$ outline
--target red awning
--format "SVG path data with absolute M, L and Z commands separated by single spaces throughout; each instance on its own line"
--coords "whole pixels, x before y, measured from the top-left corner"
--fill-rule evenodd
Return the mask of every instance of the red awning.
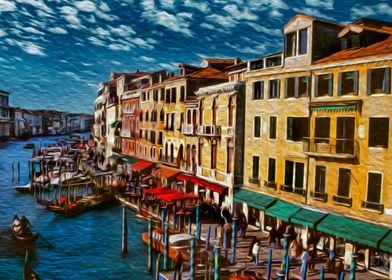
M 160 168 L 156 170 L 152 173 L 152 176 L 159 177 L 164 179 L 168 179 L 178 174 L 179 172 L 179 171 L 174 169 L 166 168 L 160 167 L 162 168 Z
M 131 169 L 136 172 L 140 172 L 147 168 L 151 167 L 154 163 L 149 161 L 141 160 L 139 160 L 139 161 L 135 163 L 130 166 Z
M 219 192 L 217 193 L 221 194 L 225 192 L 227 188 L 221 185 L 214 183 L 208 181 L 195 176 L 183 173 L 180 174 L 175 178 L 180 181 L 184 181 L 191 182 L 194 184 L 205 187 L 209 189 L 214 192 Z
M 157 195 L 157 199 L 163 200 L 169 203 L 179 200 L 195 199 L 199 199 L 200 198 L 196 195 L 191 193 L 189 194 L 178 192 L 174 193 L 173 193 Z
M 152 189 L 148 189 L 144 190 L 144 193 L 147 194 L 152 194 L 157 195 L 164 194 L 175 193 L 178 191 L 168 188 L 154 188 Z
M 194 176 L 191 180 L 194 184 L 198 184 L 199 186 L 203 186 L 209 189 L 214 192 L 216 192 L 220 194 L 224 193 L 226 190 L 227 189 L 223 186 L 215 183 L 210 182 L 200 178 Z

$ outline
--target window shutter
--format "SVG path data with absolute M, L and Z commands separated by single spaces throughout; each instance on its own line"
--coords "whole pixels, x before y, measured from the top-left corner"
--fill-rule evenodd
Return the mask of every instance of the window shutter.
M 390 93 L 391 75 L 390 77 L 391 73 L 390 72 L 390 68 L 386 68 L 385 71 L 385 83 L 386 81 L 385 89 L 385 93 L 388 94 Z
M 287 98 L 288 94 L 288 78 L 285 79 L 284 90 L 284 98 Z
M 355 71 L 354 74 L 354 78 L 353 76 L 354 82 L 354 95 L 358 95 L 358 89 L 359 79 L 359 75 L 358 71 Z
M 320 76 L 316 75 L 314 79 L 315 79 L 314 96 L 317 97 L 318 97 L 318 84 L 319 80 L 318 82 Z
M 339 73 L 338 80 L 338 96 L 341 96 L 342 94 L 342 75 L 343 77 L 342 73 Z
M 281 98 L 280 97 L 280 79 L 278 79 L 277 82 L 277 99 Z
M 368 69 L 367 74 L 367 94 L 370 95 L 371 93 L 371 74 L 372 70 L 370 69 Z
M 328 75 L 329 79 L 329 87 L 328 91 L 329 90 L 328 94 L 329 96 L 333 96 L 333 74 L 330 74 Z
M 294 93 L 294 97 L 297 98 L 299 97 L 299 79 L 302 77 L 296 77 L 294 83 L 294 88 L 295 86 Z
M 261 95 L 261 99 L 264 99 L 264 81 L 261 81 L 260 83 Z

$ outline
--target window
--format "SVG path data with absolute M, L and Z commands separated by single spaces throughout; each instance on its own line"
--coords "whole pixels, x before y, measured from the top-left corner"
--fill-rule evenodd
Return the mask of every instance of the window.
M 316 90 L 315 95 L 316 97 L 327 96 L 332 96 L 333 94 L 333 76 L 330 72 L 330 74 L 326 74 L 318 75 L 316 77 Z
M 368 178 L 367 197 L 366 202 L 374 203 L 376 204 L 380 204 L 381 202 L 381 194 L 382 178 L 382 174 L 378 173 L 369 172 L 368 174 Z
M 259 177 L 259 158 L 260 160 L 259 156 L 253 156 L 252 167 L 252 178 L 258 179 Z
M 216 125 L 217 119 L 217 115 L 218 105 L 217 98 L 214 98 L 212 105 L 212 124 L 215 125 Z
M 329 143 L 330 131 L 330 118 L 328 117 L 319 117 L 315 118 L 315 133 L 314 138 L 315 136 L 315 143 Z
M 274 158 L 269 158 L 268 163 L 268 183 L 273 183 L 275 182 L 276 170 L 276 159 Z
M 254 119 L 254 137 L 256 138 L 260 138 L 261 132 L 261 128 L 260 130 L 261 124 L 261 120 L 260 116 L 255 116 Z
M 263 98 L 263 94 L 264 82 L 262 81 L 256 81 L 258 82 L 254 82 L 252 86 L 253 90 L 252 94 L 252 98 L 255 100 L 261 99 Z
M 176 94 L 176 88 L 175 87 L 171 89 L 171 101 L 172 103 L 176 103 L 176 99 L 177 95 L 176 97 L 177 92 Z
M 161 88 L 160 91 L 160 101 L 164 101 L 165 97 L 165 92 L 164 88 Z
M 276 139 L 277 123 L 277 117 L 275 116 L 270 116 L 270 120 L 269 137 L 271 139 Z
M 307 53 L 307 46 L 308 30 L 306 29 L 301 29 L 303 30 L 299 30 L 299 51 L 299 55 L 302 55 Z
M 294 162 L 286 159 L 285 164 L 285 183 L 284 189 L 287 191 L 300 191 L 304 189 L 304 163 L 298 162 Z
M 337 195 L 340 197 L 344 197 L 348 198 L 350 195 L 350 186 L 351 174 L 351 170 L 349 169 L 343 168 L 339 168 L 339 173 L 338 190 Z
M 201 99 L 199 105 L 199 125 L 203 125 L 204 109 L 204 99 Z
M 287 120 L 287 140 L 298 141 L 302 141 L 303 139 L 304 138 L 309 136 L 309 119 L 305 117 L 288 117 Z
M 296 32 L 291 32 L 286 35 L 286 47 L 285 49 L 286 53 L 286 57 L 290 57 L 295 55 L 296 53 Z
M 180 125 L 178 130 L 181 131 L 181 126 L 183 125 L 184 121 L 184 114 L 183 111 L 180 115 Z
M 285 98 L 288 98 L 295 97 L 296 93 L 295 95 L 296 90 L 295 85 L 295 80 L 297 80 L 293 77 L 289 78 L 286 78 L 285 83 Z
M 143 119 L 143 111 L 141 110 L 139 114 L 139 119 L 142 123 Z
M 147 110 L 145 116 L 145 121 L 148 122 L 149 120 L 149 113 Z
M 390 92 L 390 68 L 379 68 L 375 69 L 368 69 L 367 80 L 368 85 L 367 89 L 367 93 L 370 94 L 384 93 L 389 94 Z
M 295 98 L 303 97 L 307 97 L 308 95 L 309 88 L 308 87 L 309 82 L 309 77 L 307 76 L 304 76 L 300 77 L 294 77 L 286 78 L 285 83 L 285 98 L 290 98 L 297 97 Z
M 354 140 L 355 122 L 355 118 L 353 117 L 338 117 L 337 119 L 336 138 L 337 136 L 336 145 L 336 152 L 339 153 L 344 153 L 353 154 L 354 152 Z
M 154 101 L 158 101 L 158 90 L 156 89 L 154 89 L 153 94 L 153 99 Z
M 160 121 L 163 122 L 164 121 L 164 117 L 165 113 L 163 109 L 160 111 Z
M 171 116 L 171 123 L 170 130 L 174 130 L 175 117 L 175 113 L 172 113 Z
M 315 193 L 317 193 L 324 194 L 325 192 L 326 171 L 326 167 L 324 166 L 316 166 L 315 183 Z
M 234 98 L 232 95 L 229 100 L 228 107 L 228 125 L 229 127 L 233 127 L 234 119 L 234 113 L 235 109 Z
M 161 131 L 159 132 L 158 143 L 156 144 L 161 145 L 162 145 L 163 141 L 163 132 Z
M 368 143 L 369 147 L 377 147 L 388 148 L 389 136 L 389 118 L 370 118 L 369 121 L 369 134 L 368 139 L 369 139 Z
M 211 147 L 211 169 L 216 169 L 217 155 L 217 144 L 216 140 L 212 140 Z
M 357 95 L 358 93 L 358 71 L 349 71 L 351 72 L 347 72 L 339 73 L 339 88 L 338 95 Z
M 269 97 L 270 99 L 274 99 L 279 98 L 279 87 L 280 81 L 278 79 L 274 79 L 269 81 Z
M 143 138 L 143 131 L 141 128 L 139 131 L 139 137 L 142 138 Z
M 202 154 L 203 156 L 203 147 L 204 143 L 201 141 L 199 141 L 198 157 L 198 162 L 199 166 L 201 166 L 203 157 Z
M 151 131 L 150 134 L 150 142 L 154 144 L 155 144 L 156 140 L 156 135 L 155 131 Z
M 184 102 L 185 96 L 185 88 L 186 87 L 182 86 L 180 88 L 180 102 Z
M 170 89 L 166 89 L 166 98 L 165 103 L 169 104 L 170 102 Z
M 170 130 L 169 122 L 170 118 L 170 113 L 167 113 L 166 116 L 166 123 L 165 128 L 169 130 Z

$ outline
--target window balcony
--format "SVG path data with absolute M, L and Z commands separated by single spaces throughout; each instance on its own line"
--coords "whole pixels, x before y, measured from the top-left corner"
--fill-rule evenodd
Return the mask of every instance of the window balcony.
M 285 192 L 288 192 L 296 194 L 303 196 L 305 196 L 305 189 L 301 188 L 293 188 L 292 186 L 282 185 L 281 185 L 280 189 Z
M 120 153 L 122 152 L 122 140 L 120 136 L 115 136 L 114 146 L 112 150 L 115 152 Z
M 327 202 L 328 198 L 328 194 L 324 192 L 318 192 L 314 191 L 316 192 L 311 191 L 311 193 L 310 193 L 312 198 L 320 201 Z
M 221 132 L 222 136 L 225 137 L 231 138 L 232 137 L 235 135 L 235 131 L 234 127 L 222 127 Z
M 194 130 L 195 126 L 192 124 L 182 124 L 181 127 L 181 133 L 185 135 L 194 135 L 195 129 Z
M 379 203 L 372 202 L 366 201 L 362 201 L 362 205 L 360 205 L 364 208 L 378 211 L 381 215 L 384 211 L 384 205 Z
M 197 127 L 196 134 L 200 136 L 208 136 L 212 137 L 217 136 L 221 136 L 221 126 L 209 125 L 201 125 Z
M 359 155 L 359 144 L 358 140 L 354 139 L 334 138 L 319 138 L 304 138 L 303 146 L 303 150 L 307 155 L 315 157 L 325 157 L 341 159 L 357 159 Z
M 339 203 L 346 205 L 351 207 L 352 205 L 352 198 L 340 196 L 334 195 L 333 197 L 333 201 Z
M 270 188 L 274 189 L 275 191 L 277 187 L 277 186 L 276 182 L 270 181 L 266 181 L 265 179 L 264 184 L 264 186 Z
M 251 177 L 248 179 L 249 183 L 250 183 L 258 185 L 260 185 L 260 179 L 258 178 L 253 178 Z

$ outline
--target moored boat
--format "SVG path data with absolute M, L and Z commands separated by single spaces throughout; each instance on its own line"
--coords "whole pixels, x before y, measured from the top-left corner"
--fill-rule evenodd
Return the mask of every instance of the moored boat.
M 13 237 L 20 245 L 26 246 L 30 246 L 34 244 L 38 238 L 39 237 L 39 233 L 33 233 L 30 228 L 28 220 L 23 216 L 21 220 L 16 214 L 12 222 L 11 229 Z
M 28 183 L 28 184 L 21 186 L 15 186 L 13 187 L 15 191 L 23 193 L 26 193 L 31 192 L 32 188 L 31 187 L 31 183 Z

